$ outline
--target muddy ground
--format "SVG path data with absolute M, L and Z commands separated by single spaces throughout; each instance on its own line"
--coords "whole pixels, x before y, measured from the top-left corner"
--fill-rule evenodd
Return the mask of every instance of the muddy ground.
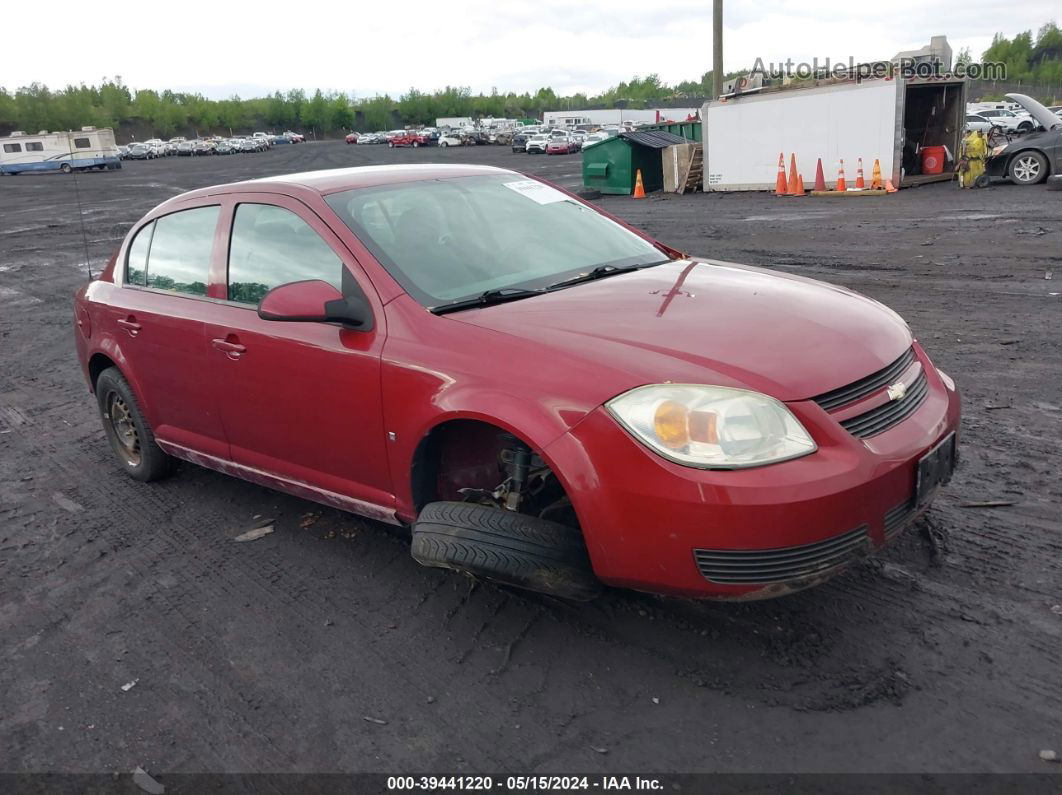
M 886 554 L 817 589 L 768 603 L 692 603 L 618 591 L 578 607 L 419 567 L 409 556 L 407 542 L 383 527 L 188 465 L 167 481 L 145 486 L 126 478 L 114 464 L 73 352 L 70 298 L 90 267 L 99 269 L 135 218 L 185 188 L 275 173 L 382 162 L 471 161 L 513 166 L 577 186 L 580 158 L 513 155 L 505 148 L 415 150 L 321 142 L 238 156 L 127 163 L 119 173 L 0 178 L 0 771 L 129 771 L 138 764 L 159 775 L 194 771 L 572 772 L 776 771 L 1057 772 L 1037 756 L 1042 749 L 1062 750 L 1062 476 L 1062 194 L 1004 184 L 980 192 L 935 185 L 876 199 L 781 199 L 761 194 L 603 199 L 603 206 L 688 252 L 800 273 L 855 288 L 890 305 L 905 317 L 937 364 L 954 376 L 964 394 L 961 465 L 925 521 L 908 531 Z M 265 517 L 275 520 L 276 533 L 246 544 L 232 539 Z

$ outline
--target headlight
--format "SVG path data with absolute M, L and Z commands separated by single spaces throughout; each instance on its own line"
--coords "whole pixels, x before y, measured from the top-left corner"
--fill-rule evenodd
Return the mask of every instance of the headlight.
M 759 466 L 795 458 L 814 452 L 817 448 L 811 437 L 789 410 L 778 400 L 756 392 L 725 387 L 663 384 L 636 388 L 607 402 L 606 407 L 615 418 L 638 439 L 664 457 L 686 466 L 715 469 L 732 469 Z

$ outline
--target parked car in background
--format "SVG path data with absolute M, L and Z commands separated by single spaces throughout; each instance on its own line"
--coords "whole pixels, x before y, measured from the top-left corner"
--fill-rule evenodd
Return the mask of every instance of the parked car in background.
M 177 156 L 193 156 L 195 153 L 195 142 L 186 140 L 177 144 Z
M 355 142 L 360 145 L 380 143 L 382 139 L 380 133 L 359 133 Z
M 155 159 L 159 156 L 154 147 L 146 143 L 137 142 L 129 145 L 126 156 L 127 159 L 134 160 L 138 160 L 142 159 L 146 160 Z
M 528 139 L 525 150 L 529 154 L 541 154 L 546 152 L 546 148 L 551 139 L 550 135 L 546 133 L 539 133 Z
M 229 155 L 238 153 L 240 150 L 236 141 L 229 139 L 225 139 L 216 144 L 215 149 L 215 153 L 219 155 Z
M 607 140 L 611 136 L 607 133 L 603 131 L 599 131 L 588 135 L 583 143 L 583 148 L 602 141 Z
M 990 151 L 985 170 L 990 177 L 1008 177 L 1012 183 L 1025 186 L 1038 184 L 1053 175 L 1062 174 L 1062 119 L 1036 100 L 1023 94 L 1007 93 L 1007 97 L 1019 103 L 1027 109 L 1036 123 L 1037 129 L 1008 143 L 996 146 Z
M 987 118 L 979 114 L 966 114 L 964 128 L 967 131 L 981 131 L 987 134 L 992 128 L 998 126 Z
M 465 139 L 458 134 L 447 131 L 440 134 L 437 142 L 439 147 L 461 146 L 465 144 Z
M 986 109 L 976 113 L 1008 132 L 1030 132 L 1035 125 L 1034 119 L 1027 115 L 1020 116 L 1008 110 L 996 109 Z
M 551 137 L 546 146 L 546 155 L 568 154 L 575 153 L 578 149 L 578 145 L 572 138 L 567 138 Z
M 777 597 L 819 584 L 896 540 L 927 509 L 951 476 L 957 457 L 960 399 L 954 380 L 935 366 L 906 323 L 891 308 L 831 283 L 683 254 L 543 181 L 502 169 L 455 164 L 341 169 L 203 188 L 171 198 L 136 222 L 99 277 L 80 286 L 74 301 L 73 341 L 115 463 L 133 479 L 152 482 L 173 472 L 178 458 L 383 522 L 409 526 L 416 561 L 570 599 L 593 599 L 603 583 L 643 591 L 735 600 Z M 311 399 L 313 412 L 292 412 Z
M 284 135 L 288 137 L 292 143 L 301 143 L 305 141 L 304 135 L 290 131 L 285 131 Z
M 263 144 L 256 140 L 252 139 L 245 139 L 247 138 L 238 140 L 238 146 L 241 152 L 259 152 L 264 151 L 265 148 Z
M 345 136 L 345 143 L 349 145 L 358 143 L 359 135 L 355 132 L 351 132 Z
M 531 135 L 519 131 L 518 133 L 514 134 L 511 141 L 511 148 L 513 153 L 522 153 L 526 152 L 526 145 Z
M 128 155 L 129 151 L 129 145 L 118 145 L 116 148 L 119 159 L 126 159 Z
M 198 156 L 209 155 L 214 155 L 216 146 L 214 142 L 202 139 L 199 139 L 193 142 L 193 153 Z

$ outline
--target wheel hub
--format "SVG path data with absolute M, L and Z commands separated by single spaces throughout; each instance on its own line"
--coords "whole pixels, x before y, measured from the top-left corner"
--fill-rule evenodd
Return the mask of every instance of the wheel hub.
M 140 463 L 141 457 L 139 434 L 130 409 L 121 396 L 113 392 L 108 398 L 108 415 L 111 427 L 118 444 L 119 452 L 129 466 L 136 466 Z
M 1022 182 L 1030 181 L 1036 178 L 1039 173 L 1039 163 L 1036 159 L 1029 157 L 1019 159 L 1015 167 L 1015 174 Z

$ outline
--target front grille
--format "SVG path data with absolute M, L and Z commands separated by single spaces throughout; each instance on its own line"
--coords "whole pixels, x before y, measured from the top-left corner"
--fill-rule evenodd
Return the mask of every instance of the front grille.
M 862 526 L 829 539 L 799 546 L 769 549 L 733 550 L 694 549 L 696 565 L 703 576 L 714 583 L 739 585 L 780 583 L 816 575 L 845 564 L 869 551 L 868 526 Z
M 885 540 L 889 541 L 901 531 L 915 511 L 916 505 L 915 497 L 912 497 L 887 511 L 884 518 L 884 532 Z
M 905 396 L 899 400 L 887 402 L 862 414 L 841 422 L 842 427 L 855 436 L 865 438 L 881 433 L 896 425 L 915 411 L 925 400 L 928 393 L 928 381 L 923 370 L 913 383 L 909 386 Z
M 823 394 L 812 399 L 826 411 L 830 411 L 868 396 L 885 386 L 894 382 L 911 365 L 915 358 L 913 349 L 909 348 L 903 355 L 890 365 L 864 378 L 842 387 Z

